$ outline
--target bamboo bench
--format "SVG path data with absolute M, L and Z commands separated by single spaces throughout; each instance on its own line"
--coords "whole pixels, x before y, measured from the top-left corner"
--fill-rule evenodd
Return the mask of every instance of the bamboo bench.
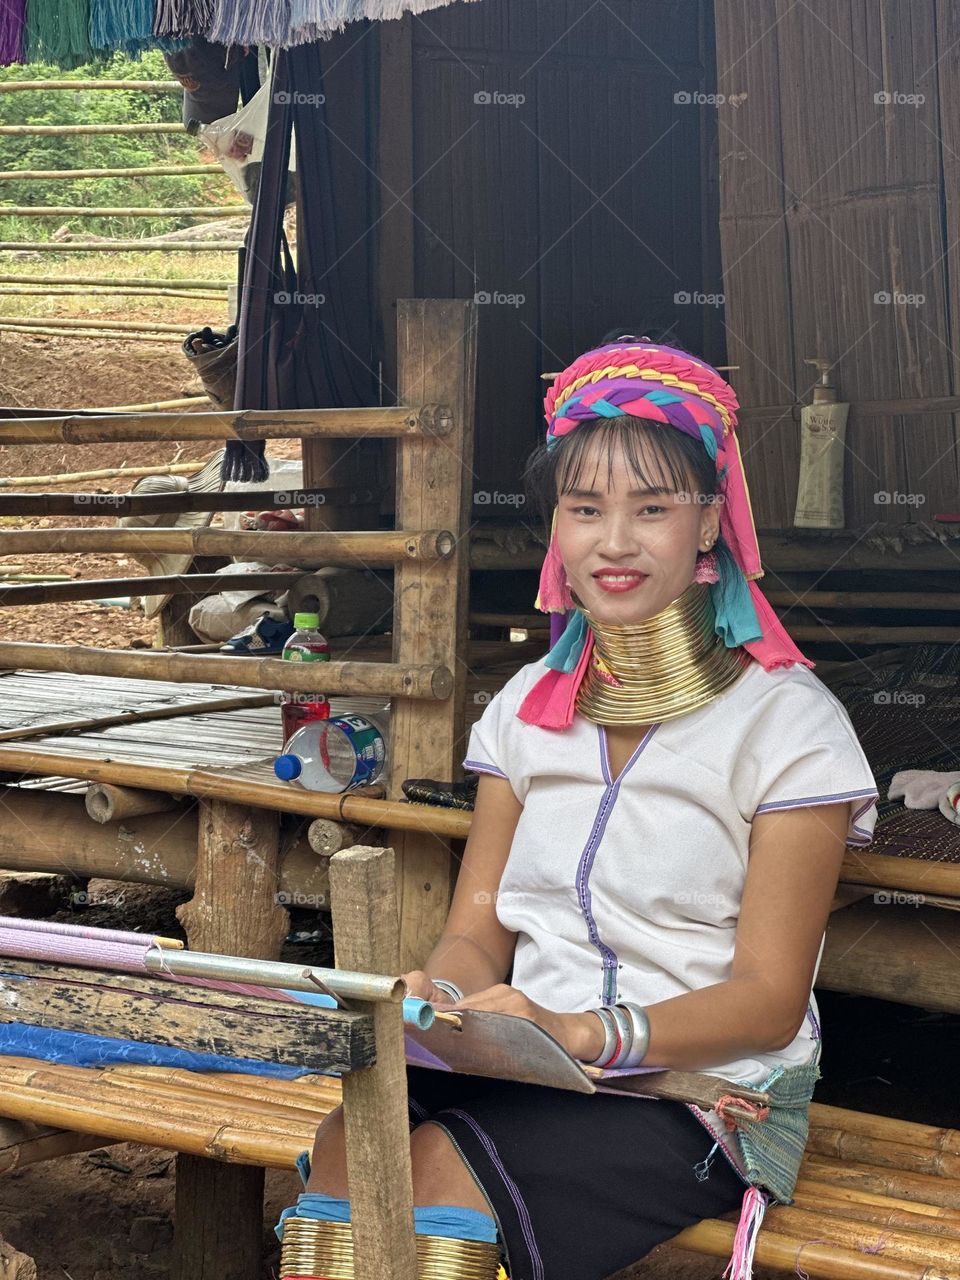
M 293 1169 L 300 1154 L 311 1149 L 317 1126 L 342 1101 L 345 1109 L 350 1194 L 356 1210 L 357 1280 L 406 1280 L 416 1274 L 401 1005 L 357 1002 L 354 1011 L 372 1018 L 376 1062 L 335 1078 L 313 1073 L 294 1080 L 127 1064 L 92 1068 L 48 1063 L 32 1058 L 0 1056 L 0 1113 L 14 1123 L 6 1132 L 0 1125 L 0 1169 L 124 1140 L 173 1150 L 199 1167 L 189 1190 L 205 1185 L 211 1194 L 204 1211 L 233 1241 L 232 1257 L 220 1238 L 216 1255 L 224 1280 L 250 1280 L 259 1273 L 263 1223 L 255 1213 L 246 1221 L 218 1218 L 216 1197 L 224 1178 L 203 1177 L 203 1171 L 233 1167 Z M 844 1280 L 960 1280 L 960 1132 L 812 1104 L 810 1137 L 792 1205 L 770 1207 L 758 1236 L 755 1263 L 785 1273 Z M 393 974 L 400 950 L 393 851 L 359 847 L 333 855 L 329 871 L 338 968 Z M 737 1212 L 683 1230 L 671 1243 L 683 1249 L 723 1259 L 732 1252 Z M 203 1247 L 195 1233 L 175 1237 L 176 1266 L 204 1275 Z M 144 1041 L 171 1019 L 160 1004 L 143 1028 Z M 328 1011 L 311 1009 L 321 1025 Z
M 755 1262 L 792 1276 L 798 1266 L 814 1280 L 945 1280 L 960 1275 L 960 1133 L 812 1104 L 810 1138 L 792 1206 L 771 1206 L 759 1233 Z M 77 1140 L 89 1135 L 88 1147 L 132 1140 L 209 1160 L 274 1169 L 292 1169 L 299 1154 L 311 1148 L 317 1124 L 341 1101 L 340 1083 L 320 1075 L 284 1082 L 250 1076 L 193 1073 L 169 1068 L 129 1066 L 82 1068 L 0 1056 L 0 1111 L 68 1129 Z M 736 1213 L 702 1222 L 676 1236 L 671 1244 L 696 1253 L 725 1259 L 731 1253 Z M 76 1140 L 70 1150 L 85 1149 Z

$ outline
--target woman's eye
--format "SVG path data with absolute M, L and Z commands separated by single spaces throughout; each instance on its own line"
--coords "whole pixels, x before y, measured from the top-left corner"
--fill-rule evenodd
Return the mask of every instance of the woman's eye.
M 597 510 L 596 508 L 585 506 L 574 507 L 574 514 L 596 514 Z
M 642 509 L 642 514 L 656 514 L 664 512 L 666 509 L 665 507 L 653 504 L 650 504 Z

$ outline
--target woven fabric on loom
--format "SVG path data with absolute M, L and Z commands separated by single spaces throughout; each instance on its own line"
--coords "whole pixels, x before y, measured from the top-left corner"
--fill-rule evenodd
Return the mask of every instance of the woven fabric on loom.
M 956 768 L 955 746 L 960 732 L 960 653 L 955 646 L 929 644 L 912 647 L 906 656 L 899 650 L 894 661 L 885 660 L 882 655 L 852 665 L 851 678 L 835 677 L 829 681 L 832 692 L 845 704 L 875 776 L 881 797 L 878 803 L 878 818 L 870 853 L 960 864 L 960 827 L 950 823 L 936 810 L 907 810 L 902 801 L 885 799 L 894 773 L 907 769 L 946 771 Z

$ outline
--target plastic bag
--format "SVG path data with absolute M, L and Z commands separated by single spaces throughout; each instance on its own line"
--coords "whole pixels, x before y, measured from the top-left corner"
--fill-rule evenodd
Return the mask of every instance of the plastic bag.
M 233 114 L 198 127 L 197 134 L 213 153 L 242 197 L 252 206 L 255 200 L 264 151 L 270 106 L 271 83 L 268 79 L 244 107 Z M 286 202 L 290 205 L 296 198 L 296 181 L 295 138 L 291 140 Z

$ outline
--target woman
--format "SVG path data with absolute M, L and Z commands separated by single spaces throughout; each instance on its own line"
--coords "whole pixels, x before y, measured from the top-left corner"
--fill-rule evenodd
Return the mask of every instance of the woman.
M 449 1275 L 495 1275 L 498 1247 L 511 1280 L 602 1280 L 691 1224 L 743 1204 L 733 1261 L 735 1280 L 749 1275 L 756 1234 L 769 1196 L 789 1203 L 806 1135 L 807 1105 L 819 1070 L 819 1030 L 812 988 L 845 844 L 869 844 L 876 816 L 874 781 L 845 711 L 814 675 L 753 583 L 762 571 L 736 435 L 737 398 L 715 370 L 677 349 L 627 337 L 584 354 L 561 374 L 546 397 L 547 443 L 531 460 L 527 480 L 555 514 L 536 605 L 571 618 L 548 655 L 514 674 L 473 726 L 465 766 L 481 775 L 472 825 L 446 930 L 421 971 L 406 975 L 411 994 L 459 1008 L 502 1011 L 536 1021 L 580 1060 L 614 1069 L 639 1065 L 706 1072 L 768 1091 L 772 1107 L 736 1129 L 720 1110 L 637 1096 L 593 1095 L 409 1068 L 417 1235 L 462 1242 L 464 1270 L 452 1263 Z M 307 1193 L 288 1216 L 348 1222 L 341 1116 L 335 1112 L 319 1130 Z

